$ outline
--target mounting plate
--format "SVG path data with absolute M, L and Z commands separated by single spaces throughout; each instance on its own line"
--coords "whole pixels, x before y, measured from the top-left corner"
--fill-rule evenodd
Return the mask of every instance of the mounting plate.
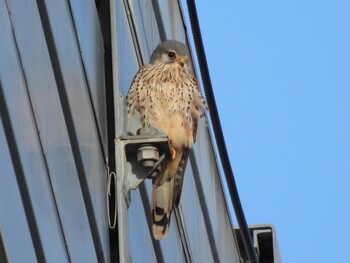
M 130 189 L 136 189 L 144 180 L 150 176 L 150 169 L 145 169 L 137 159 L 138 151 L 142 146 L 149 145 L 154 146 L 158 151 L 160 156 L 164 155 L 165 159 L 171 159 L 171 149 L 168 137 L 155 128 L 151 127 L 146 127 L 138 130 L 138 135 L 133 135 L 121 136 L 115 139 L 116 148 L 119 148 L 121 152 L 121 158 L 124 165 L 123 184 L 123 192 L 125 200 L 128 206 L 130 205 Z

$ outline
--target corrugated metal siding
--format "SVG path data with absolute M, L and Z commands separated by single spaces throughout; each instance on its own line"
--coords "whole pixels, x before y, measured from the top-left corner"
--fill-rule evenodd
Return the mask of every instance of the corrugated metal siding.
M 107 147 L 103 69 L 103 42 L 94 1 L 44 1 L 1 0 L 0 5 L 0 56 L 1 110 L 1 149 L 6 149 L 0 161 L 1 171 L 1 196 L 0 231 L 7 257 L 10 262 L 22 262 L 21 257 L 27 262 L 43 261 L 54 262 L 89 262 L 109 260 L 109 252 L 105 199 L 106 172 L 104 159 Z
M 118 210 L 119 249 L 109 245 L 106 204 L 106 160 L 108 156 L 108 142 L 107 133 L 105 69 L 104 56 L 104 44 L 94 0 L 68 0 L 64 1 L 42 0 L 0 0 L 0 233 L 0 261 L 23 262 L 109 262 L 110 250 L 119 251 L 121 260 L 138 262 L 239 262 L 237 249 L 207 127 L 201 120 L 199 127 L 197 142 L 187 166 L 182 197 L 178 210 L 174 213 L 168 237 L 161 241 L 154 241 L 149 231 L 151 183 L 149 179 L 137 189 L 131 192 L 131 204 L 128 210 L 123 197 L 117 200 L 123 206 Z M 163 38 L 176 39 L 186 43 L 186 31 L 178 1 L 111 0 L 111 26 L 113 57 L 113 78 L 114 94 L 115 138 L 126 134 L 127 124 L 124 109 L 124 99 L 134 75 L 141 64 L 148 63 L 151 52 Z M 118 179 L 123 169 L 118 164 L 118 146 L 116 169 Z M 154 7 L 159 11 L 155 16 Z

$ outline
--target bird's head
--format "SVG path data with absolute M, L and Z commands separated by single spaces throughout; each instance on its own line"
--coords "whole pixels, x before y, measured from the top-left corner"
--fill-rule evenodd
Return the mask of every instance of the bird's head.
M 180 42 L 173 40 L 168 40 L 159 44 L 153 52 L 151 56 L 150 62 L 151 64 L 158 63 L 167 63 L 165 64 L 173 63 L 177 63 L 182 67 L 184 67 L 187 63 L 188 55 L 188 51 L 185 45 Z

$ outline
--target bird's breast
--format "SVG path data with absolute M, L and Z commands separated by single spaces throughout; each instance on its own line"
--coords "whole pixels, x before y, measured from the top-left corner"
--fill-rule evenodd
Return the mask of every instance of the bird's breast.
M 166 82 L 158 85 L 155 85 L 150 94 L 154 102 L 152 105 L 152 109 L 149 114 L 153 115 L 149 117 L 150 125 L 159 129 L 165 133 L 172 141 L 174 147 L 182 147 L 191 148 L 193 144 L 192 123 L 191 109 L 192 101 L 191 97 L 186 89 L 171 82 Z

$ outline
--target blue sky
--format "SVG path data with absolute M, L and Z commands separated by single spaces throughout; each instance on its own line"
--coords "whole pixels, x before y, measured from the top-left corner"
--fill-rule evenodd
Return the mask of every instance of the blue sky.
M 248 224 L 272 223 L 276 228 L 283 263 L 322 262 L 350 262 L 350 38 L 350 1 L 341 0 L 279 1 L 197 1 L 198 12 L 213 85 L 227 145 Z

